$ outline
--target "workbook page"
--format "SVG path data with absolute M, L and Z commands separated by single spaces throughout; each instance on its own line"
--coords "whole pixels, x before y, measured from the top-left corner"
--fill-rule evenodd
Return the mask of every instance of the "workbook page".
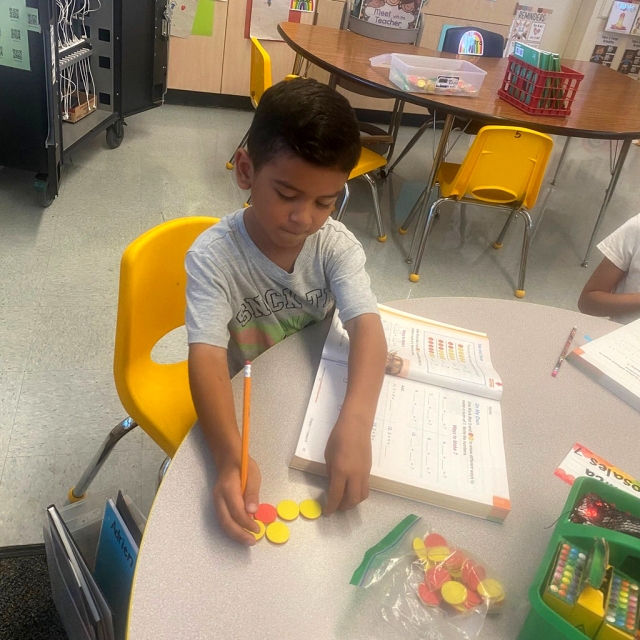
M 371 475 L 381 478 L 468 499 L 490 503 L 494 495 L 508 499 L 500 405 L 497 401 L 387 375 L 379 399 L 371 438 L 373 459 Z M 296 452 L 299 458 L 324 463 L 324 452 L 328 437 L 338 417 L 346 390 L 347 366 L 332 361 L 322 360 L 319 368 Z
M 491 362 L 488 337 L 484 334 L 436 322 L 394 310 L 380 305 L 381 316 L 388 347 L 386 372 L 390 375 L 414 380 L 499 400 L 502 394 L 502 382 Z M 348 362 L 349 338 L 336 313 L 325 345 L 322 357 L 342 363 Z
M 576 356 L 598 368 L 603 374 L 619 384 L 634 395 L 640 398 L 640 319 L 614 331 L 575 350 L 568 359 L 573 360 Z

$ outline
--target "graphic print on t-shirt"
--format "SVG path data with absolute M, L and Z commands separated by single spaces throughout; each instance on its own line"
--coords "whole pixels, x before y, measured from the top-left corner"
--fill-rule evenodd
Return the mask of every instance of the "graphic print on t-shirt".
M 229 328 L 232 337 L 248 359 L 252 359 L 278 342 L 304 328 L 324 318 L 333 305 L 333 297 L 329 288 L 309 290 L 304 296 L 305 300 L 304 306 L 299 296 L 287 287 L 279 291 L 270 288 L 261 295 L 245 298 L 240 308 L 235 314 Z M 308 312 L 309 308 L 317 309 L 317 313 Z M 302 311 L 296 313 L 296 308 Z

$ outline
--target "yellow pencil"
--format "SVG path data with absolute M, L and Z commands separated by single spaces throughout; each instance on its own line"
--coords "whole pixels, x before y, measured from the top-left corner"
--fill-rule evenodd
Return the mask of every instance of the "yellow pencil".
M 244 494 L 246 488 L 248 475 L 249 449 L 250 419 L 251 383 L 251 361 L 246 361 L 244 369 L 243 419 L 242 426 L 241 470 L 241 491 Z

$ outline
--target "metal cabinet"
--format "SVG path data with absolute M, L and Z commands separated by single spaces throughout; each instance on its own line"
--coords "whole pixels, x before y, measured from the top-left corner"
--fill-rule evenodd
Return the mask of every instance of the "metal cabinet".
M 161 105 L 166 88 L 169 35 L 166 0 L 25 0 L 0 0 L 0 165 L 34 172 L 36 194 L 41 206 L 49 206 L 57 196 L 64 165 L 73 149 L 89 138 L 105 131 L 108 147 L 117 148 L 123 139 L 125 118 L 148 109 Z M 72 123 L 82 103 L 88 115 Z M 15 19 L 16 27 L 7 36 L 8 15 Z M 23 46 L 7 44 L 10 36 Z M 28 13 L 26 21 L 20 12 Z M 12 51 L 17 61 L 9 57 Z

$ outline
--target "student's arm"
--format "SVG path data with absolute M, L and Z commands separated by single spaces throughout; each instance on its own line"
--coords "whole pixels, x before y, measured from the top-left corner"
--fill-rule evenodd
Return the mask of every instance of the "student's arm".
M 260 472 L 254 460 L 250 459 L 247 485 L 244 498 L 241 491 L 241 439 L 236 419 L 234 402 L 228 367 L 226 349 L 202 343 L 191 343 L 189 347 L 189 377 L 192 396 L 200 424 L 212 454 L 218 474 L 213 491 L 214 502 L 219 522 L 227 534 L 238 542 L 250 545 L 256 544 L 255 537 L 244 529 L 258 531 L 258 527 L 250 514 L 255 513 L 259 504 Z
M 578 302 L 578 307 L 581 312 L 596 316 L 615 316 L 640 310 L 640 293 L 612 293 L 619 282 L 626 276 L 626 272 L 619 268 L 608 258 L 604 258 L 598 266 L 584 287 Z
M 379 314 L 365 313 L 345 322 L 345 328 L 349 336 L 348 384 L 345 399 L 337 421 L 328 440 L 325 452 L 325 458 L 330 481 L 328 498 L 323 511 L 328 516 L 337 509 L 350 509 L 368 497 L 369 489 L 369 475 L 371 467 L 371 433 L 385 369 L 387 346 Z

